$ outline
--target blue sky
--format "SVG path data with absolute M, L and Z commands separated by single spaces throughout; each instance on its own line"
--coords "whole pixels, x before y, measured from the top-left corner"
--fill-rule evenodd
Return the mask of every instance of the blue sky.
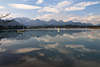
M 1 15 L 4 11 L 4 13 L 10 12 L 11 14 L 10 18 L 11 17 L 26 17 L 34 19 L 48 20 L 52 19 L 59 20 L 68 21 L 73 20 L 75 21 L 90 22 L 95 24 L 100 22 L 100 0 L 0 0 L 0 11 Z

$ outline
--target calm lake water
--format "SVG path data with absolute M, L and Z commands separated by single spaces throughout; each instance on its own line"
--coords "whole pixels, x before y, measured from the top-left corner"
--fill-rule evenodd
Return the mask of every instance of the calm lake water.
M 53 30 L 28 30 L 23 32 L 9 31 L 0 31 L 0 67 L 100 67 L 100 30 L 59 30 L 61 31 Z

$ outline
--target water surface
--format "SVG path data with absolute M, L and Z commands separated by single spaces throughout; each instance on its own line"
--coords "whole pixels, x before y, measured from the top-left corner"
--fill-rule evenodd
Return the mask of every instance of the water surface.
M 0 67 L 100 67 L 100 30 L 60 30 L 59 32 L 56 30 L 28 30 L 23 32 L 9 31 L 0 31 Z

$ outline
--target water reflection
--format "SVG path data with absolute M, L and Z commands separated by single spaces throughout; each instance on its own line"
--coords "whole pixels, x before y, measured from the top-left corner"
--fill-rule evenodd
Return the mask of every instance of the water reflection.
M 100 34 L 99 35 L 100 31 L 98 30 L 62 30 L 59 32 L 56 31 L 58 30 L 27 30 L 27 31 L 19 33 L 14 31 L 10 32 L 4 31 L 6 32 L 0 32 L 0 67 L 100 67 Z

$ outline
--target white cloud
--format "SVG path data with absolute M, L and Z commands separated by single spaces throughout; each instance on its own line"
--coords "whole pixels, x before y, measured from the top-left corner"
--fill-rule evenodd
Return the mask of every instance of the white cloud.
M 25 17 L 25 15 L 20 13 L 11 13 L 11 15 L 5 18 L 8 19 L 6 18 L 10 19 L 15 18 L 20 16 L 21 17 Z
M 0 47 L 2 47 L 6 46 L 4 47 L 11 46 L 13 44 L 17 43 L 19 41 L 15 40 L 9 40 L 5 38 L 5 39 L 0 40 L 0 42 L 1 46 Z
M 41 50 L 43 48 L 21 48 L 23 49 L 19 49 L 14 52 L 15 53 L 27 53 L 33 51 Z
M 56 14 L 56 15 L 55 14 L 44 14 L 44 15 L 40 15 L 34 18 L 33 18 L 35 20 L 35 19 L 45 20 L 45 21 L 48 21 L 52 19 L 58 20 L 58 18 L 59 18 L 59 21 L 61 19 L 60 16 L 58 16 L 59 14 Z M 57 18 L 57 17 L 59 17 Z M 63 20 L 63 19 L 62 20 Z
M 68 17 L 66 17 L 68 18 L 64 20 L 65 22 L 69 21 L 73 21 L 86 23 L 99 24 L 100 22 L 100 18 L 99 20 L 100 16 L 100 15 L 91 15 L 83 16 L 73 15 Z M 80 19 L 79 20 L 79 18 L 80 18 Z
M 7 51 L 6 50 L 5 48 L 0 48 L 0 53 L 3 52 Z
M 69 1 L 63 1 L 59 2 L 57 5 L 53 5 L 44 7 L 37 12 L 49 12 L 54 13 L 58 13 L 63 10 L 64 7 L 70 5 L 72 3 Z
M 97 4 L 100 4 L 100 2 L 81 2 L 79 3 L 67 8 L 64 9 L 67 11 L 75 11 L 84 10 L 86 7 Z
M 84 7 L 93 5 L 98 4 L 100 3 L 100 2 L 83 2 L 76 4 L 76 6 L 83 7 L 84 5 Z
M 86 46 L 82 45 L 67 45 L 64 47 L 69 48 L 84 48 Z
M 56 48 L 59 44 L 57 42 L 56 44 L 52 44 L 42 45 L 41 46 L 47 49 Z
M 99 52 L 97 50 L 93 49 L 86 48 L 84 45 L 76 45 L 72 44 L 74 45 L 68 45 L 64 46 L 67 48 L 71 48 L 78 51 L 85 52 Z
M 57 5 L 57 7 L 63 7 L 67 5 L 70 5 L 72 3 L 69 1 L 61 1 L 63 2 L 59 2 Z
M 36 4 L 40 4 L 44 2 L 44 0 L 37 0 Z
M 67 11 L 75 11 L 78 10 L 76 11 L 80 10 L 84 10 L 86 8 L 84 7 L 71 7 L 64 9 Z
M 24 9 L 40 9 L 42 7 L 36 6 L 35 6 L 24 4 L 10 4 L 8 5 L 15 8 Z
M 4 6 L 0 6 L 0 9 L 6 8 Z
M 82 21 L 86 23 L 89 22 L 93 24 L 99 24 L 100 22 L 100 16 L 98 15 L 91 15 L 89 16 L 85 16 L 85 17 L 80 19 L 79 21 Z
M 34 20 L 38 19 L 47 21 L 51 19 L 52 19 L 52 14 L 43 14 L 45 15 L 41 15 L 34 18 L 32 19 Z
M 59 12 L 56 8 L 50 7 L 44 7 L 44 8 L 39 10 L 38 12 L 50 12 L 55 13 L 59 13 Z

